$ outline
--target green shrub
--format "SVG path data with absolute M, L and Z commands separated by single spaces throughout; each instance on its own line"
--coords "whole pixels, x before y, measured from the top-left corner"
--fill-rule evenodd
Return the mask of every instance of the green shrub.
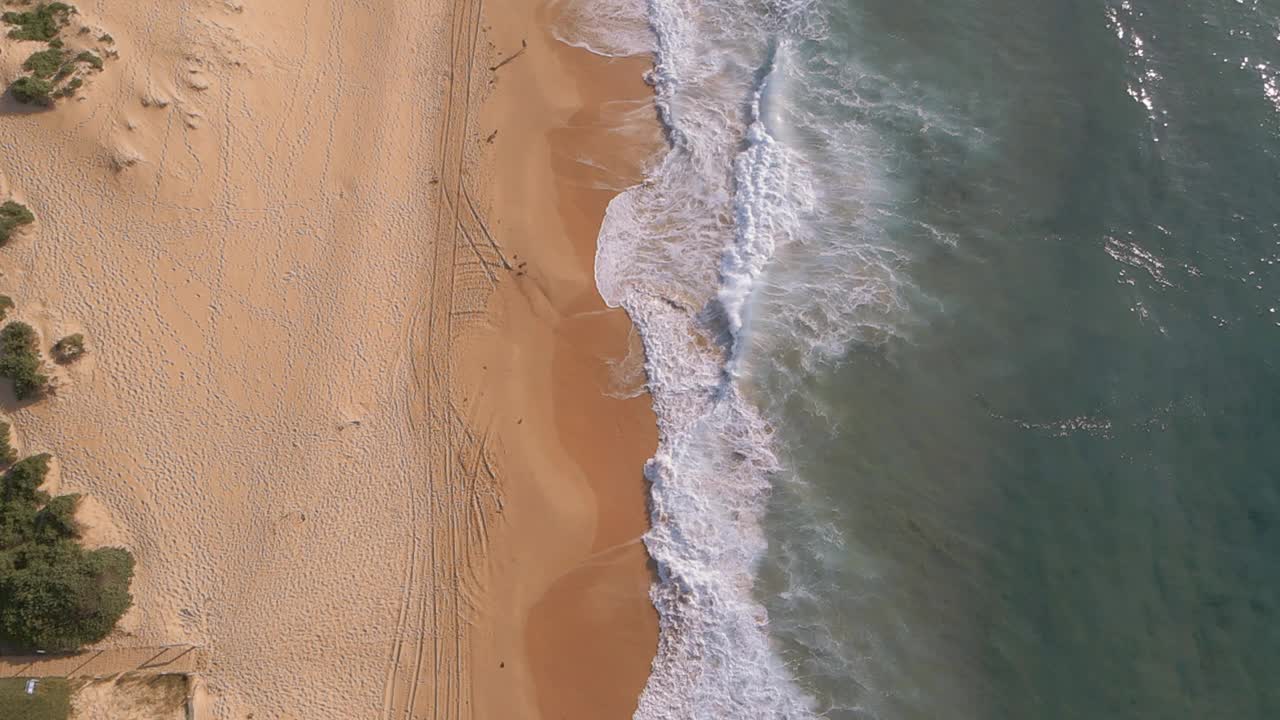
M 78 63 L 84 63 L 89 65 L 98 70 L 103 70 L 103 60 L 96 53 L 86 50 L 81 52 L 75 57 L 74 61 Z
M 109 34 L 104 33 L 97 39 L 101 42 L 105 44 L 114 44 L 114 38 Z
M 70 97 L 74 95 L 84 83 L 81 77 L 74 77 L 64 86 L 54 93 L 54 97 L 59 98 Z
M 37 350 L 38 337 L 31 326 L 22 322 L 16 321 L 8 324 L 0 332 L 0 376 L 12 380 L 15 397 L 19 400 L 24 400 L 38 396 L 46 389 L 48 377 L 41 373 L 41 363 Z
M 2 570 L 7 551 L 36 540 L 36 517 L 42 505 L 51 499 L 47 493 L 39 489 L 44 482 L 48 471 L 48 454 L 25 459 L 14 465 L 0 477 L 0 570 Z
M 22 648 L 64 651 L 101 641 L 111 632 L 132 601 L 128 590 L 134 567 L 134 558 L 126 551 L 115 547 L 86 551 L 73 540 L 60 539 L 49 543 L 27 543 L 9 552 L 11 562 L 0 564 L 0 639 Z
M 12 381 L 15 398 L 21 401 L 39 397 L 47 387 L 48 377 L 40 372 L 40 361 L 33 353 L 0 357 L 0 377 L 5 377 Z
M 11 200 L 0 204 L 0 246 L 7 243 L 16 229 L 34 222 L 35 218 L 27 207 Z
M 0 572 L 3 568 L 3 564 L 8 557 L 7 550 L 35 540 L 35 517 L 39 507 L 37 502 L 0 502 Z
M 10 441 L 10 433 L 11 427 L 9 423 L 0 421 L 0 465 L 12 465 L 17 459 L 17 453 Z
M 0 488 L 0 502 L 36 505 L 41 505 L 49 500 L 49 496 L 39 489 L 44 482 L 48 473 L 51 457 L 47 452 L 25 458 L 11 466 L 3 475 L 3 484 Z
M 38 342 L 38 335 L 32 326 L 24 322 L 16 321 L 5 326 L 0 332 L 0 354 L 30 350 L 34 349 Z
M 40 489 L 48 473 L 51 456 L 44 454 L 21 459 L 4 473 L 0 485 L 0 642 L 22 649 L 72 650 L 104 639 L 133 601 L 128 591 L 134 568 L 133 556 L 121 548 L 86 550 L 76 542 L 82 531 L 75 517 L 78 495 L 50 496 Z
M 38 78 L 46 79 L 51 77 L 62 68 L 68 54 L 63 50 L 51 47 L 50 49 L 36 52 L 29 56 L 23 64 L 23 68 L 31 72 Z
M 63 42 L 60 38 L 55 37 L 55 38 L 49 41 L 48 44 L 50 48 L 61 49 L 65 46 Z
M 46 80 L 32 76 L 23 76 L 14 81 L 10 88 L 15 98 L 25 104 L 49 104 L 52 98 L 53 84 Z
M 34 526 L 37 538 L 43 542 L 54 542 L 60 539 L 79 539 L 83 530 L 74 516 L 81 496 L 75 494 L 52 497 L 34 516 Z
M 72 335 L 66 336 L 55 343 L 52 349 L 52 353 L 56 361 L 63 363 L 68 363 L 77 360 L 85 354 L 86 350 L 84 342 L 84 336 L 78 333 Z
M 69 16 L 75 12 L 75 8 L 62 2 L 41 3 L 33 10 L 21 12 L 5 12 L 0 18 L 5 23 L 16 26 L 9 33 L 9 37 L 20 40 L 50 41 L 57 37 L 62 28 L 69 24 Z
M 0 321 L 3 321 L 7 317 L 8 313 L 16 307 L 14 302 L 8 295 L 0 295 Z

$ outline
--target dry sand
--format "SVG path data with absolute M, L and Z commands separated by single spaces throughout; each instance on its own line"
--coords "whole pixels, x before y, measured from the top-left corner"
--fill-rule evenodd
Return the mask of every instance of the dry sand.
M 186 720 L 186 709 L 189 686 L 187 678 L 178 674 L 169 676 L 127 677 L 74 683 L 71 720 Z
M 95 537 L 125 544 L 137 553 L 136 606 L 108 646 L 196 643 L 206 652 L 209 718 L 627 717 L 634 705 L 657 640 L 640 535 L 646 524 L 640 466 L 655 442 L 646 399 L 613 400 L 602 391 L 637 383 L 634 341 L 623 314 L 603 311 L 590 280 L 591 242 L 609 192 L 585 188 L 593 173 L 575 161 L 582 152 L 598 153 L 607 167 L 634 167 L 637 155 L 603 153 L 620 138 L 601 129 L 625 118 L 600 114 L 601 101 L 623 95 L 644 109 L 643 62 L 608 64 L 553 45 L 524 0 L 482 9 L 480 2 L 366 0 L 88 0 L 77 23 L 112 34 L 120 55 L 75 99 L 48 113 L 0 102 L 0 188 L 27 202 L 38 224 L 0 251 L 0 288 L 49 343 L 73 331 L 87 335 L 90 357 L 58 373 L 56 397 L 22 408 L 5 403 L 26 452 L 50 451 L 60 459 L 62 491 L 90 493 Z M 0 40 L 0 67 L 7 82 L 33 46 Z M 527 53 L 501 69 L 487 114 L 479 114 L 497 62 L 517 48 L 528 39 Z M 650 123 L 633 124 L 627 113 L 634 148 L 655 141 Z M 630 353 L 633 372 L 619 382 L 610 364 Z

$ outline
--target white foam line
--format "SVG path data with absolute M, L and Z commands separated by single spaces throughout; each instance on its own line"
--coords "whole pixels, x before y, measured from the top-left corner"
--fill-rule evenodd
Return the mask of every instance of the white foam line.
M 770 643 L 766 610 L 753 596 L 757 567 L 767 547 L 762 528 L 771 472 L 777 469 L 768 426 L 739 390 L 724 353 L 696 341 L 711 334 L 700 311 L 703 303 L 717 298 L 736 338 L 742 336 L 750 291 L 771 255 L 778 222 L 786 206 L 777 175 L 785 171 L 783 151 L 770 136 L 759 113 L 760 91 L 746 149 L 735 159 L 733 149 L 744 128 L 728 132 L 704 121 L 735 116 L 734 107 L 712 108 L 703 117 L 687 106 L 677 113 L 683 76 L 694 77 L 712 63 L 701 64 L 695 19 L 707 8 L 689 0 L 651 0 L 648 11 L 658 42 L 653 79 L 660 118 L 667 124 L 673 147 L 645 184 L 622 193 L 610 203 L 600 234 L 596 262 L 596 283 L 607 304 L 626 309 L 644 342 L 647 380 L 659 426 L 659 448 L 644 470 L 651 485 L 651 528 L 643 538 L 659 573 L 650 593 L 660 618 L 659 648 L 635 717 L 639 720 L 707 718 L 776 718 L 786 720 L 815 717 L 812 705 Z M 735 215 L 736 229 L 716 246 L 697 236 L 700 209 L 720 206 Z M 716 158 L 725 158 L 721 172 L 734 172 L 736 181 L 732 198 L 713 186 L 705 189 L 714 196 L 700 204 L 687 193 L 698 192 L 699 171 L 716 172 Z M 744 91 L 751 93 L 750 78 L 742 78 Z M 725 104 L 741 102 L 741 96 L 724 98 Z

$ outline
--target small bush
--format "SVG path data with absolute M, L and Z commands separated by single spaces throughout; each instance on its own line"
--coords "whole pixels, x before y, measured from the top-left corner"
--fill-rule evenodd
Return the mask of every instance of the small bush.
M 84 342 L 84 335 L 77 333 L 63 338 L 56 342 L 52 349 L 52 353 L 56 361 L 63 363 L 68 363 L 77 360 L 85 354 L 86 350 Z
M 32 327 L 26 323 L 14 321 L 8 324 L 0 332 L 0 377 L 8 378 L 12 382 L 15 396 L 19 401 L 36 397 L 43 393 L 47 386 L 48 379 L 41 371 L 41 363 L 37 350 L 37 335 Z
M 53 84 L 46 80 L 32 76 L 24 76 L 17 79 L 11 86 L 14 97 L 20 102 L 27 104 L 49 104 L 52 98 Z
M 94 52 L 86 50 L 78 54 L 74 61 L 78 63 L 84 63 L 89 65 L 98 70 L 103 70 L 103 60 Z
M 11 427 L 9 423 L 0 421 L 0 464 L 5 465 L 12 465 L 17 459 L 17 452 L 10 442 L 10 431 Z
M 5 12 L 0 18 L 5 23 L 16 26 L 9 33 L 9 37 L 20 40 L 50 41 L 56 38 L 63 27 L 69 24 L 69 16 L 75 12 L 75 8 L 62 2 L 41 3 L 34 10 L 21 12 Z
M 104 33 L 97 39 L 101 42 L 105 44 L 114 44 L 114 38 L 109 34 Z
M 48 495 L 39 489 L 46 479 L 52 457 L 47 452 L 25 458 L 14 464 L 4 473 L 2 489 L 0 487 L 0 500 L 7 504 L 13 503 L 39 505 L 49 501 Z
M 0 295 L 0 321 L 3 321 L 7 317 L 8 313 L 16 307 L 14 302 L 8 295 Z
M 53 542 L 62 539 L 77 539 L 81 537 L 82 528 L 74 516 L 80 499 L 78 494 L 52 497 L 34 516 L 35 535 L 40 541 Z
M 61 49 L 51 47 L 49 49 L 33 53 L 23 64 L 23 68 L 29 71 L 38 78 L 46 79 L 51 77 L 63 67 L 67 54 Z
M 15 398 L 22 401 L 38 397 L 47 389 L 48 377 L 41 372 L 39 359 L 33 354 L 7 356 L 0 358 L 0 375 L 12 381 Z
M 0 205 L 0 247 L 9 241 L 14 231 L 20 227 L 34 223 L 35 217 L 27 207 L 11 200 Z
M 16 321 L 5 326 L 0 332 L 0 355 L 25 352 L 34 350 L 38 342 L 38 334 L 28 323 Z
M 19 647 L 66 651 L 103 640 L 111 631 L 132 602 L 128 589 L 134 568 L 134 559 L 127 551 L 117 548 L 105 548 L 87 551 L 71 539 L 61 539 L 50 543 L 40 542 L 27 543 L 8 553 L 12 564 L 0 572 L 0 639 Z
M 55 92 L 54 96 L 58 98 L 72 97 L 83 84 L 83 80 L 79 77 L 74 77 L 67 84 Z
M 129 587 L 134 569 L 134 557 L 124 549 L 114 548 L 87 550 L 77 543 L 82 531 L 75 517 L 79 496 L 71 495 L 52 497 L 40 489 L 49 471 L 50 455 L 44 454 L 26 458 L 12 465 L 0 478 L 0 643 L 23 649 L 70 650 L 105 639 L 132 602 Z

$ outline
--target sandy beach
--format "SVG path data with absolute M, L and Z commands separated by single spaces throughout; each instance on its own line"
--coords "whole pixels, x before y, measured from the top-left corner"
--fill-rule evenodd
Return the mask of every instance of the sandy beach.
M 90 355 L 57 371 L 55 396 L 32 405 L 4 404 L 22 451 L 55 454 L 61 491 L 88 494 L 91 544 L 124 544 L 136 554 L 135 605 L 107 646 L 195 645 L 202 648 L 210 718 L 630 717 L 657 642 L 643 545 L 646 514 L 641 466 L 657 440 L 626 315 L 603 308 L 591 282 L 593 242 L 604 207 L 657 141 L 642 60 L 612 62 L 553 43 L 538 6 L 519 0 L 494 4 L 231 0 L 174 3 L 101 0 L 80 3 L 74 26 L 109 35 L 117 53 L 77 96 L 39 113 L 6 98 L 0 106 L 0 189 L 33 209 L 37 224 L 0 251 L 0 289 L 48 343 L 73 331 L 86 335 Z M 34 44 L 5 40 L 0 67 L 10 81 Z
M 500 53 L 526 51 L 499 71 L 497 89 L 486 113 L 499 128 L 494 205 L 502 209 L 496 231 L 517 269 L 515 282 L 498 289 L 491 312 L 495 326 L 481 404 L 487 408 L 515 410 L 517 426 L 507 433 L 506 473 L 509 504 L 490 559 L 494 635 L 478 634 L 479 717 L 631 718 L 656 648 L 657 619 L 648 597 L 650 573 L 640 537 L 648 527 L 643 464 L 657 446 L 656 424 L 643 383 L 643 350 L 623 310 L 605 308 L 594 286 L 595 241 L 607 204 L 621 190 L 641 181 L 642 162 L 653 156 L 660 142 L 650 89 L 643 81 L 649 58 L 606 59 L 556 41 L 546 30 L 555 20 L 554 9 L 518 0 L 503 0 L 493 34 Z

